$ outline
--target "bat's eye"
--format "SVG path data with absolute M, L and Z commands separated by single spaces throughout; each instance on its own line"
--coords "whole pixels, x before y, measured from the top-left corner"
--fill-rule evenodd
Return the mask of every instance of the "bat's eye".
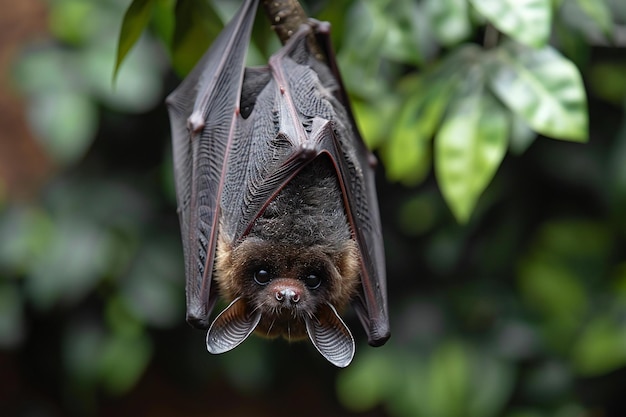
M 269 283 L 271 279 L 271 276 L 269 272 L 265 269 L 258 269 L 254 274 L 254 279 L 257 284 L 261 285 L 265 285 Z
M 314 274 L 310 274 L 304 277 L 304 284 L 310 289 L 315 289 L 319 287 L 321 283 L 321 279 L 319 275 Z

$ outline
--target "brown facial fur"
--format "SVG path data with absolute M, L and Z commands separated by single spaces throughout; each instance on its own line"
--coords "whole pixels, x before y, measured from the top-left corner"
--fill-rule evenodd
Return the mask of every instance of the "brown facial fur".
M 281 243 L 272 243 L 251 236 L 233 248 L 221 235 L 217 247 L 215 270 L 215 279 L 222 296 L 229 300 L 242 296 L 248 305 L 249 311 L 260 309 L 262 313 L 262 318 L 256 330 L 258 334 L 269 337 L 282 336 L 289 340 L 295 340 L 306 337 L 306 332 L 303 317 L 315 315 L 319 305 L 329 303 L 339 309 L 343 308 L 352 297 L 359 282 L 359 272 L 360 262 L 356 243 L 351 239 L 345 240 L 343 244 L 330 246 L 316 245 L 305 247 Z M 295 288 L 301 295 L 301 299 L 295 304 L 277 302 L 275 295 L 276 282 Z M 319 274 L 323 280 L 318 288 L 310 289 L 302 281 L 303 277 L 311 273 Z M 254 281 L 254 273 L 260 269 L 266 269 L 271 272 L 272 280 L 263 286 Z

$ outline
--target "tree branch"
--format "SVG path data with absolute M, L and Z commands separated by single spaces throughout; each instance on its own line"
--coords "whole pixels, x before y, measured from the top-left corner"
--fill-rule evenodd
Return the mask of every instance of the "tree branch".
M 263 0 L 263 5 L 267 15 L 270 20 L 273 29 L 277 34 L 284 45 L 288 40 L 299 28 L 303 24 L 308 23 L 308 17 L 303 9 L 297 0 Z
M 309 18 L 300 4 L 298 0 L 263 0 L 263 5 L 267 15 L 272 25 L 272 28 L 277 34 L 282 43 L 285 44 L 295 32 L 297 32 L 301 25 L 309 23 Z M 312 31 L 308 37 L 308 45 L 310 50 L 314 57 L 320 61 L 325 62 L 325 59 L 318 44 L 313 32 Z

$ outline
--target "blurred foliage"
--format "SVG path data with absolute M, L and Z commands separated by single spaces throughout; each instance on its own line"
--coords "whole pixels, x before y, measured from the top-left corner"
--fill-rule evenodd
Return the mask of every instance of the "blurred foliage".
M 16 415 L 96 415 L 107 400 L 133 395 L 155 373 L 194 393 L 192 386 L 212 386 L 193 398 L 206 411 L 224 402 L 215 386 L 228 385 L 238 392 L 238 402 L 269 397 L 273 406 L 282 401 L 279 392 L 298 392 L 331 403 L 335 394 L 343 408 L 311 415 L 372 415 L 442 417 L 624 416 L 621 388 L 626 385 L 626 93 L 626 3 L 621 0 L 389 0 L 304 2 L 313 16 L 332 22 L 337 55 L 363 135 L 383 160 L 379 188 L 387 257 L 393 339 L 381 349 L 368 348 L 354 316 L 346 318 L 361 340 L 353 365 L 342 371 L 331 369 L 306 346 L 252 339 L 230 353 L 214 358 L 204 352 L 203 335 L 184 325 L 184 276 L 172 181 L 169 130 L 162 97 L 179 82 L 168 70 L 168 61 L 180 76 L 192 67 L 239 3 L 234 1 L 168 0 L 49 0 L 50 41 L 26 48 L 12 68 L 13 80 L 27 100 L 28 122 L 59 171 L 31 201 L 15 201 L 0 188 L 0 350 L 13 353 L 24 374 L 16 384 L 34 384 L 38 404 L 24 408 L 12 402 Z M 249 61 L 260 63 L 277 45 L 263 16 L 259 16 Z M 270 408 L 272 415 L 292 415 L 294 411 Z M 151 401 L 158 404 L 164 395 L 153 393 Z
M 359 27 L 346 41 L 340 60 L 349 73 L 366 70 L 366 74 L 347 78 L 347 85 L 353 94 L 365 100 L 367 104 L 355 106 L 359 120 L 378 120 L 377 126 L 390 126 L 400 107 L 403 112 L 399 126 L 385 141 L 381 129 L 365 122 L 361 127 L 371 146 L 380 149 L 391 179 L 414 185 L 425 179 L 432 158 L 435 162 L 435 172 L 443 195 L 459 222 L 468 221 L 479 197 L 491 181 L 508 148 L 518 149 L 520 139 L 526 147 L 538 133 L 559 139 L 586 142 L 588 135 L 587 100 L 581 76 L 575 65 L 548 43 L 553 23 L 553 4 L 548 0 L 527 0 L 512 2 L 497 0 L 395 1 L 379 0 L 355 5 Z M 163 0 L 133 0 L 125 15 L 118 45 L 117 68 L 148 22 L 151 8 Z M 176 3 L 175 26 L 194 33 L 194 39 L 205 39 L 199 33 L 208 33 L 206 21 L 196 18 L 208 14 L 202 2 L 192 4 L 184 0 Z M 380 74 L 381 64 L 385 59 L 408 66 L 425 67 L 423 60 L 440 47 L 453 49 L 441 55 L 441 62 L 426 69 L 427 75 L 417 75 L 407 68 L 407 74 Z M 607 6 L 602 2 L 581 1 L 579 5 L 586 18 L 591 18 L 606 37 L 612 37 L 612 24 Z M 191 50 L 189 44 L 175 43 L 170 44 L 175 67 L 181 68 L 180 59 L 200 56 L 206 47 L 195 42 Z M 434 37 L 425 47 L 416 41 L 425 26 Z M 468 41 L 478 30 L 483 30 L 482 48 Z M 389 94 L 395 84 L 403 84 L 402 94 Z M 407 15 L 424 15 L 425 19 L 407 19 Z M 431 141 L 434 137 L 434 154 L 431 158 Z M 390 21 L 389 9 L 397 20 Z M 376 52 L 382 47 L 389 55 Z M 382 59 L 371 59 L 378 53 Z M 512 129 L 514 123 L 523 129 Z

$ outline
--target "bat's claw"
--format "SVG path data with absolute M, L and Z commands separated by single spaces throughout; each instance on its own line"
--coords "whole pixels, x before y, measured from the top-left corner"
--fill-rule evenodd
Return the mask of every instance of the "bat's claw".
M 201 132 L 205 126 L 205 121 L 200 112 L 194 111 L 190 116 L 187 121 L 187 127 L 192 136 L 194 136 Z

